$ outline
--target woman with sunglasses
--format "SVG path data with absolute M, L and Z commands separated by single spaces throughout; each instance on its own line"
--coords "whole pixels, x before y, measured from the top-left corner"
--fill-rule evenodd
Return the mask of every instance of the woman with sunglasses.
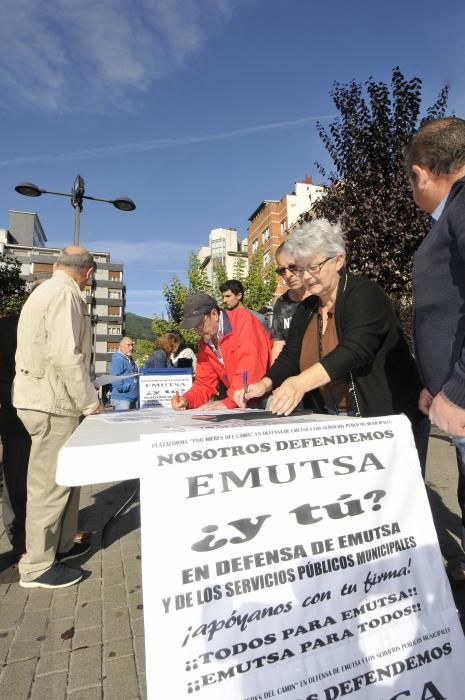
M 275 255 L 277 264 L 276 273 L 281 277 L 281 283 L 287 285 L 288 289 L 276 301 L 273 308 L 273 317 L 271 330 L 272 346 L 272 350 L 271 361 L 274 362 L 280 353 L 286 342 L 290 326 L 290 323 L 299 303 L 309 296 L 310 292 L 305 287 L 300 277 L 295 271 L 295 260 L 285 248 L 285 243 L 282 243 L 277 249 Z
M 347 271 L 345 245 L 341 227 L 323 219 L 306 222 L 288 238 L 283 248 L 295 261 L 294 272 L 299 276 L 309 295 L 297 308 L 291 323 L 287 342 L 275 362 L 260 381 L 237 393 L 236 402 L 243 407 L 248 400 L 273 391 L 270 408 L 276 415 L 289 415 L 302 400 L 304 407 L 333 414 L 369 417 L 401 413 L 406 413 L 412 422 L 423 469 L 426 456 L 428 424 L 416 405 L 421 387 L 414 360 L 403 336 L 399 322 L 387 295 L 375 282 Z

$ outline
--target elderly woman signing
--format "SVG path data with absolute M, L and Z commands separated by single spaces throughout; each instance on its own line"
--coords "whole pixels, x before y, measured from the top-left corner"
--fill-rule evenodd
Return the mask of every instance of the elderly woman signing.
M 286 344 L 276 361 L 261 380 L 236 393 L 236 402 L 243 407 L 248 400 L 273 391 L 270 410 L 277 415 L 289 415 L 302 400 L 304 405 L 326 413 L 372 417 L 404 412 L 409 416 L 415 433 L 422 436 L 416 446 L 425 458 L 428 427 L 417 407 L 418 398 L 421 387 L 414 362 L 389 299 L 383 290 L 369 279 L 351 274 L 345 267 L 345 243 L 340 226 L 330 224 L 325 218 L 306 223 L 290 235 L 283 248 L 296 261 L 292 269 L 300 278 L 310 294 L 299 306 L 292 320 Z

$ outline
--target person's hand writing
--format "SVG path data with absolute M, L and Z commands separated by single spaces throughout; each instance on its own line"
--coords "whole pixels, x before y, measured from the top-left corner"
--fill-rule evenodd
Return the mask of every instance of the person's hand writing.
M 188 401 L 184 398 L 182 396 L 174 395 L 171 400 L 171 405 L 173 409 L 178 411 L 185 410 L 188 408 Z
M 246 393 L 244 388 L 234 391 L 234 400 L 239 408 L 244 408 L 247 406 L 247 402 L 251 399 L 261 397 L 271 389 L 271 380 L 265 378 L 253 384 L 248 384 Z

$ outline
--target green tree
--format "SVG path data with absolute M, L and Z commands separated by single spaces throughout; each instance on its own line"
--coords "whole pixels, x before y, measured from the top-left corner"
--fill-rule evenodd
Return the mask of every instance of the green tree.
M 212 285 L 209 280 L 206 269 L 202 265 L 196 254 L 191 252 L 189 260 L 187 274 L 189 282 L 189 295 L 198 292 L 204 292 L 209 294 L 213 293 Z
M 244 281 L 245 295 L 244 303 L 247 307 L 257 311 L 270 304 L 277 285 L 276 275 L 271 265 L 265 272 L 264 267 L 263 249 L 260 246 L 252 255 L 249 265 L 248 275 Z
M 181 281 L 177 275 L 172 275 L 170 282 L 163 285 L 162 290 L 167 306 L 168 317 L 172 323 L 179 324 L 182 319 L 185 300 L 189 294 L 189 288 Z
M 21 264 L 14 258 L 2 255 L 0 258 L 0 314 L 7 314 L 19 312 L 26 298 L 26 282 L 20 277 L 21 269 Z
M 246 265 L 245 258 L 238 254 L 235 258 L 234 265 L 233 274 L 233 278 L 239 281 L 244 285 L 246 275 L 245 274 L 245 269 Z
M 408 81 L 397 66 L 393 71 L 390 85 L 369 78 L 364 85 L 354 81 L 347 84 L 335 83 L 330 94 L 340 115 L 325 129 L 319 122 L 316 128 L 334 164 L 330 173 L 317 163 L 320 173 L 332 183 L 324 196 L 316 202 L 313 212 L 318 217 L 325 217 L 332 221 L 340 220 L 345 231 L 350 270 L 377 280 L 397 303 L 406 306 L 411 296 L 411 275 L 413 254 L 429 227 L 429 217 L 416 208 L 411 197 L 409 183 L 403 165 L 403 149 L 421 123 L 421 81 L 417 76 Z M 426 119 L 444 116 L 447 104 L 448 89 L 446 85 L 441 91 L 435 103 L 424 113 Z
M 214 286 L 213 295 L 217 300 L 220 305 L 222 305 L 222 293 L 220 290 L 220 286 L 228 279 L 225 266 L 220 260 L 214 260 L 213 271 Z
M 135 340 L 135 345 L 133 355 L 135 361 L 140 368 L 146 361 L 153 349 L 153 341 L 145 338 L 139 338 Z

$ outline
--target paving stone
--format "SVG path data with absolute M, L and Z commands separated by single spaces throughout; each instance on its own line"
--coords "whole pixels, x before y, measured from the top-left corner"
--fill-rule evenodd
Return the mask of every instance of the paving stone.
M 75 629 L 79 630 L 100 625 L 102 620 L 102 606 L 101 601 L 97 600 L 95 601 L 85 602 L 76 607 L 75 625 Z
M 102 677 L 101 647 L 95 646 L 84 649 L 78 649 L 71 653 L 69 672 L 69 690 L 85 688 L 102 682 Z
M 29 591 L 29 596 L 26 605 L 26 611 L 28 612 L 34 610 L 49 609 L 51 604 L 53 594 L 53 590 L 41 589 L 37 589 Z
M 121 563 L 121 552 L 119 546 L 111 550 L 105 549 L 102 558 L 103 563 L 103 567 L 104 571 L 110 567 L 117 565 Z
M 63 619 L 54 621 L 50 621 L 47 628 L 45 638 L 42 644 L 41 655 L 45 653 L 50 653 L 64 651 L 69 651 L 71 648 L 71 638 L 64 638 L 61 636 L 74 628 L 74 618 Z
M 94 687 L 88 688 L 81 690 L 77 690 L 73 692 L 68 691 L 67 700 L 103 700 L 103 688 L 100 684 Z M 111 698 L 107 699 L 111 700 Z
M 140 696 L 139 693 L 139 686 L 136 673 L 134 656 L 125 656 L 106 662 L 106 672 L 104 682 L 104 694 L 113 700 L 138 700 Z
M 100 579 L 91 577 L 83 582 L 78 587 L 78 606 L 85 602 L 95 601 L 101 599 L 101 593 L 102 583 Z
M 40 641 L 33 640 L 29 640 L 23 641 L 13 641 L 8 654 L 7 660 L 7 664 L 20 661 L 39 658 L 41 643 Z
M 88 628 L 76 631 L 74 637 L 72 641 L 72 649 L 75 649 L 79 647 L 88 646 L 88 647 L 102 644 L 102 626 L 97 626 L 92 628 Z
M 133 637 L 144 636 L 144 622 L 143 617 L 133 620 L 131 620 L 131 625 L 132 633 Z
M 33 700 L 58 700 L 66 697 L 66 692 L 68 681 L 68 674 L 66 670 L 65 672 L 55 673 L 44 676 L 36 677 L 34 682 L 30 699 Z
M 126 607 L 115 609 L 105 610 L 103 614 L 103 638 L 105 642 L 115 639 L 131 637 L 131 629 L 129 621 L 129 612 Z
M 46 631 L 49 615 L 48 610 L 38 610 L 36 611 L 26 612 L 23 616 L 17 630 L 15 641 L 31 640 L 40 638 L 43 639 Z
M 145 674 L 140 674 L 138 677 L 139 686 L 140 698 L 142 700 L 146 700 L 147 698 L 146 678 Z
M 69 662 L 69 652 L 57 652 L 59 653 L 43 654 L 39 659 L 36 671 L 36 677 L 64 671 L 68 672 Z
M 0 665 L 4 662 L 8 654 L 10 646 L 11 646 L 13 638 L 16 632 L 15 628 L 5 631 L 0 632 Z
M 120 583 L 120 584 L 103 588 L 103 605 L 104 609 L 119 608 L 127 605 L 127 600 L 126 589 L 124 583 Z
M 143 636 L 138 636 L 133 639 L 134 649 L 135 653 L 136 665 L 138 675 L 145 674 L 146 665 L 145 654 L 145 641 Z
M 74 616 L 77 598 L 77 592 L 73 592 L 68 595 L 65 595 L 54 597 L 50 611 L 50 617 L 52 620 L 66 618 Z
M 122 563 L 120 563 L 114 566 L 109 567 L 105 567 L 104 571 L 104 575 L 103 582 L 104 587 L 120 584 L 124 581 L 124 575 Z
M 106 673 L 105 668 L 105 664 L 112 659 L 124 656 L 130 656 L 134 655 L 134 651 L 133 640 L 130 638 L 123 638 L 125 639 L 113 640 L 105 643 L 103 649 L 103 663 L 104 673 Z
M 0 630 L 4 630 L 17 625 L 21 619 L 23 614 L 28 597 L 27 589 L 21 589 L 18 585 L 14 584 L 10 586 L 8 591 L 2 600 L 2 604 L 0 610 Z
M 5 666 L 0 676 L 0 698 L 9 698 L 9 700 L 23 700 L 29 697 L 29 693 L 33 680 L 37 661 L 35 659 L 19 663 L 15 663 Z

